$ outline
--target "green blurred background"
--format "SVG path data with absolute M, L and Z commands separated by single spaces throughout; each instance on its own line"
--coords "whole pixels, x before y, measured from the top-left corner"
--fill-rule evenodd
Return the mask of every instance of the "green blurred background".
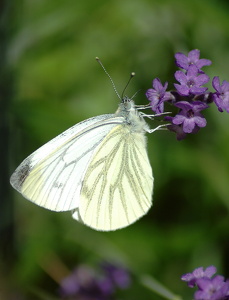
M 229 2 L 213 0 L 159 0 L 87 0 L 83 1 L 69 0 L 2 0 L 0 10 L 1 19 L 0 46 L 0 88 L 1 158 L 0 223 L 1 227 L 0 254 L 0 295 L 2 300 L 58 299 L 58 281 L 77 265 L 84 264 L 94 267 L 102 260 L 117 261 L 128 267 L 134 275 L 133 283 L 129 290 L 120 294 L 120 299 L 162 299 L 142 285 L 140 279 L 143 274 L 148 274 L 185 299 L 192 299 L 192 292 L 180 280 L 180 276 L 196 267 L 214 264 L 222 275 L 229 277 L 229 132 L 229 114 L 218 112 L 215 106 L 204 113 L 209 124 L 196 135 L 191 135 L 182 142 L 177 142 L 173 133 L 159 130 L 148 137 L 148 150 L 155 177 L 154 206 L 146 216 L 131 226 L 115 232 L 105 233 L 97 232 L 73 220 L 70 213 L 55 213 L 36 206 L 14 191 L 9 184 L 9 177 L 19 163 L 34 150 L 75 123 L 95 115 L 115 112 L 119 101 L 107 77 L 95 60 L 99 55 L 121 94 L 131 71 L 137 72 L 126 93 L 130 96 L 140 89 L 135 99 L 138 104 L 146 104 L 145 91 L 150 88 L 153 78 L 158 77 L 173 87 L 175 66 L 173 53 L 180 51 L 186 53 L 195 48 L 201 49 L 201 57 L 212 60 L 212 66 L 204 68 L 209 76 L 229 80 Z M 150 121 L 150 127 L 155 127 L 159 123 Z

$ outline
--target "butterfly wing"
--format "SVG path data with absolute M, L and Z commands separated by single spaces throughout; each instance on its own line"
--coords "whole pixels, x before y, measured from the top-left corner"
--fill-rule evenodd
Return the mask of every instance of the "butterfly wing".
M 112 128 L 123 122 L 123 118 L 111 114 L 109 115 L 103 115 L 86 120 L 75 125 L 44 145 L 33 153 L 22 162 L 12 175 L 10 181 L 13 187 L 29 200 L 45 208 L 56 211 L 63 211 L 70 210 L 77 207 L 79 203 L 79 199 L 82 181 L 89 162 L 94 152 L 104 138 Z
M 133 132 L 128 124 L 116 125 L 103 140 L 95 152 L 85 173 L 82 185 L 79 208 L 73 214 L 73 218 L 80 220 L 87 225 L 95 229 L 104 231 L 115 230 L 126 226 L 134 222 L 142 216 L 147 213 L 152 204 L 153 176 L 146 149 L 146 143 L 144 133 Z

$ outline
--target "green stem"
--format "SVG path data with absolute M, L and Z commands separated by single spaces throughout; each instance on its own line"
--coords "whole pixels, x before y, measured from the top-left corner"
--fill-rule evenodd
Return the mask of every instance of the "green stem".
M 139 278 L 142 285 L 153 291 L 159 295 L 165 298 L 165 299 L 174 300 L 181 300 L 183 299 L 179 296 L 174 294 L 165 287 L 160 283 L 150 276 L 148 275 L 143 275 Z

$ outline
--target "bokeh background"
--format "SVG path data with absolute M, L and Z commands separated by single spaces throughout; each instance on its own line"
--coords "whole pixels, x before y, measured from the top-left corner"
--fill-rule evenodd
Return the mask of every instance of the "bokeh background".
M 158 77 L 163 81 L 168 81 L 171 89 L 174 82 L 174 52 L 181 51 L 186 53 L 195 48 L 201 49 L 201 57 L 212 60 L 212 65 L 204 69 L 209 76 L 220 76 L 221 80 L 229 80 L 229 2 L 220 0 L 185 1 L 177 0 L 87 0 L 83 1 L 67 0 L 2 0 L 0 10 L 0 120 L 1 128 L 0 153 L 1 157 L 0 224 L 0 295 L 2 300 L 58 299 L 59 281 L 77 266 L 83 264 L 95 268 L 102 261 L 117 262 L 129 268 L 133 275 L 133 282 L 129 289 L 120 293 L 119 299 L 163 299 L 142 285 L 141 277 L 147 274 L 184 299 L 192 299 L 192 293 L 180 279 L 180 275 L 200 266 L 215 265 L 223 276 L 229 277 L 229 114 L 218 112 L 215 106 L 204 112 L 209 124 L 196 135 L 191 135 L 179 143 L 172 132 L 158 131 L 148 137 L 148 150 L 155 176 L 154 205 L 147 215 L 133 225 L 119 231 L 107 233 L 97 232 L 73 220 L 70 213 L 54 213 L 32 204 L 12 189 L 9 183 L 9 177 L 19 163 L 34 150 L 75 123 L 95 115 L 115 112 L 119 101 L 107 77 L 95 60 L 99 55 L 121 94 L 131 71 L 137 72 L 126 93 L 131 96 L 140 89 L 135 99 L 138 104 L 146 104 L 145 91 L 150 88 L 153 78 Z M 152 128 L 158 125 L 157 121 L 150 122 Z

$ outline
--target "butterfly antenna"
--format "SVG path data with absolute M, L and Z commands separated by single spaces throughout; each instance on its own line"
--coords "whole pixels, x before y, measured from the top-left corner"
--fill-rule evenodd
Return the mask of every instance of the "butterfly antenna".
M 130 82 L 135 75 L 135 74 L 133 71 L 130 75 L 130 77 L 124 89 L 123 90 L 121 97 L 123 99 L 124 98 L 124 94 Z M 135 97 L 136 92 L 134 95 Z
M 133 96 L 130 98 L 133 99 L 137 96 L 136 95 L 140 92 L 140 88 L 139 90 L 135 92 Z
M 96 61 L 100 64 L 104 71 L 106 75 L 107 75 L 111 82 L 114 90 L 119 99 L 121 100 L 121 98 L 113 81 L 110 75 L 107 71 L 103 65 L 101 61 L 98 57 L 96 57 Z

